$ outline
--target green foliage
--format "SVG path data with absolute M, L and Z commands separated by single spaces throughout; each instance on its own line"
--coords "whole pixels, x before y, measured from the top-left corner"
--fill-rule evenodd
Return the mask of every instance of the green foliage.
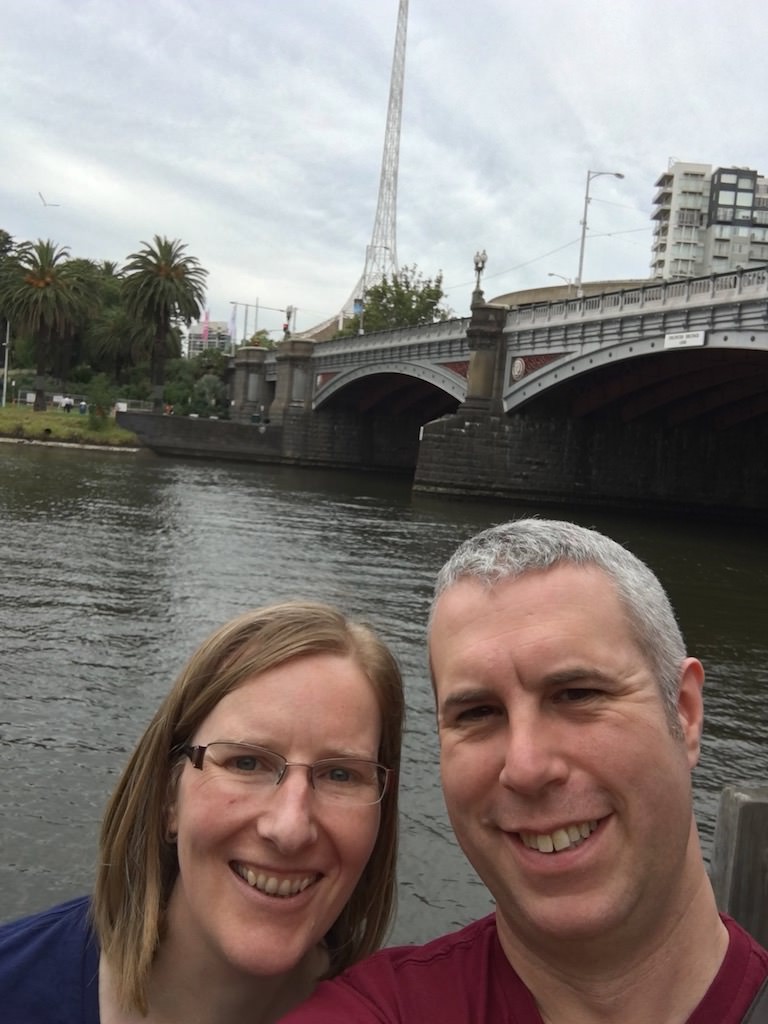
M 174 338 L 172 327 L 181 322 L 187 324 L 200 319 L 204 304 L 207 273 L 196 258 L 184 255 L 187 245 L 155 234 L 152 245 L 142 242 L 144 248 L 130 255 L 124 271 L 123 293 L 128 315 L 153 333 L 150 356 L 152 384 L 158 389 L 163 383 L 165 363 L 168 358 L 179 353 L 178 337 Z M 156 407 L 160 406 L 160 397 L 155 395 Z
M 89 427 L 94 430 L 101 430 L 106 428 L 111 409 L 114 403 L 114 390 L 108 377 L 104 374 L 99 374 L 90 381 L 88 388 L 88 407 Z
M 24 438 L 31 440 L 50 440 L 68 442 L 94 443 L 112 446 L 137 446 L 139 442 L 135 435 L 117 426 L 110 416 L 95 430 L 91 429 L 88 417 L 73 413 L 67 414 L 59 409 L 50 409 L 44 412 L 33 412 L 30 406 L 8 405 L 4 408 L 0 408 L 0 436 Z
M 14 241 L 12 236 L 8 232 L 3 229 L 0 229 L 0 262 L 11 254 L 14 247 Z
M 219 350 L 211 349 L 200 352 L 192 359 L 176 359 L 168 361 L 164 396 L 166 403 L 172 405 L 176 414 L 216 415 L 223 418 L 229 415 L 226 381 L 229 357 Z
M 44 375 L 59 354 L 55 349 L 66 344 L 74 333 L 78 322 L 88 312 L 94 297 L 91 272 L 82 261 L 69 259 L 69 250 L 50 241 L 39 240 L 34 244 L 25 242 L 15 246 L 0 266 L 0 306 L 11 323 L 13 331 L 28 335 L 34 346 L 36 370 L 39 377 Z M 45 408 L 44 392 L 38 388 L 35 409 Z
M 360 333 L 361 327 L 365 333 L 429 324 L 448 319 L 453 315 L 450 309 L 441 304 L 444 297 L 442 272 L 438 272 L 434 279 L 424 277 L 415 265 L 403 268 L 391 278 L 385 277 L 382 282 L 368 289 L 364 298 L 362 315 L 351 318 L 337 337 Z
M 253 333 L 248 343 L 251 346 L 257 346 L 272 350 L 276 344 L 275 340 L 271 336 L 269 331 L 265 329 L 261 329 Z

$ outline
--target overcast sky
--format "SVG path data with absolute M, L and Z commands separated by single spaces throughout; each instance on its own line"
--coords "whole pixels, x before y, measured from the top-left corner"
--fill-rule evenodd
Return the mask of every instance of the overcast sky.
M 297 306 L 296 330 L 305 330 L 338 312 L 361 275 L 376 207 L 399 0 L 11 0 L 3 5 L 0 88 L 0 225 L 17 239 L 50 238 L 76 256 L 121 261 L 156 234 L 182 239 L 207 270 L 210 319 L 229 321 L 232 302 L 259 304 L 258 327 L 278 328 L 285 305 Z M 653 185 L 671 158 L 768 171 L 765 113 L 768 73 L 762 47 L 768 28 L 768 3 L 756 0 L 735 5 L 699 0 L 410 0 L 398 190 L 397 253 L 400 266 L 416 263 L 427 277 L 442 270 L 449 304 L 460 316 L 468 312 L 475 250 L 487 249 L 486 296 L 558 282 L 547 274 L 575 278 L 587 170 L 621 171 L 625 178 L 600 177 L 592 181 L 584 280 L 649 274 Z

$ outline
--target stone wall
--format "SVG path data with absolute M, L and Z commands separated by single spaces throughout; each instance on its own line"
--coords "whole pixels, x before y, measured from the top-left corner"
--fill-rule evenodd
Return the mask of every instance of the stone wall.
M 362 416 L 341 408 L 307 412 L 301 408 L 284 409 L 281 423 L 242 424 L 229 421 L 159 415 L 141 412 L 118 413 L 117 420 L 121 426 L 136 433 L 144 445 L 161 455 L 289 464 L 412 473 L 417 461 L 420 423 L 413 417 Z
M 555 417 L 463 415 L 461 411 L 425 426 L 414 482 L 417 491 L 565 506 L 582 505 L 678 512 L 689 511 L 697 517 L 722 517 L 763 521 L 768 511 L 768 461 L 753 454 L 768 447 L 768 427 L 752 423 L 722 431 L 702 431 L 691 425 L 669 429 L 640 421 L 628 423 L 595 419 L 568 420 Z

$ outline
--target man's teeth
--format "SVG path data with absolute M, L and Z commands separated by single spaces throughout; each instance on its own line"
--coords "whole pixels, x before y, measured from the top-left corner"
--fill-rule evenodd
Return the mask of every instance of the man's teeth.
M 302 892 L 316 880 L 316 876 L 309 876 L 304 878 L 286 879 L 280 880 L 276 877 L 268 875 L 262 872 L 255 872 L 249 867 L 237 864 L 235 868 L 237 872 L 249 885 L 266 894 L 281 897 L 290 897 Z
M 580 845 L 597 827 L 597 821 L 593 820 L 557 829 L 549 834 L 520 833 L 520 837 L 525 846 L 542 853 L 550 853 L 559 852 Z

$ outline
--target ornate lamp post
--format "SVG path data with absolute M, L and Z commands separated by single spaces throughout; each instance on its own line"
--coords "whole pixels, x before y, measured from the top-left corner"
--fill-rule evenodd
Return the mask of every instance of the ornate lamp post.
M 476 282 L 475 291 L 478 292 L 481 290 L 481 277 L 487 262 L 487 254 L 485 250 L 476 252 L 474 259 L 474 265 L 476 276 Z
M 624 179 L 624 174 L 620 172 L 610 171 L 596 171 L 588 170 L 587 175 L 584 200 L 583 215 L 581 222 L 581 230 L 579 259 L 577 276 L 575 281 L 577 297 L 583 297 L 582 278 L 585 244 L 587 228 L 588 212 L 588 207 L 590 200 L 590 188 L 591 182 L 595 177 L 606 175 L 615 177 L 620 179 Z

